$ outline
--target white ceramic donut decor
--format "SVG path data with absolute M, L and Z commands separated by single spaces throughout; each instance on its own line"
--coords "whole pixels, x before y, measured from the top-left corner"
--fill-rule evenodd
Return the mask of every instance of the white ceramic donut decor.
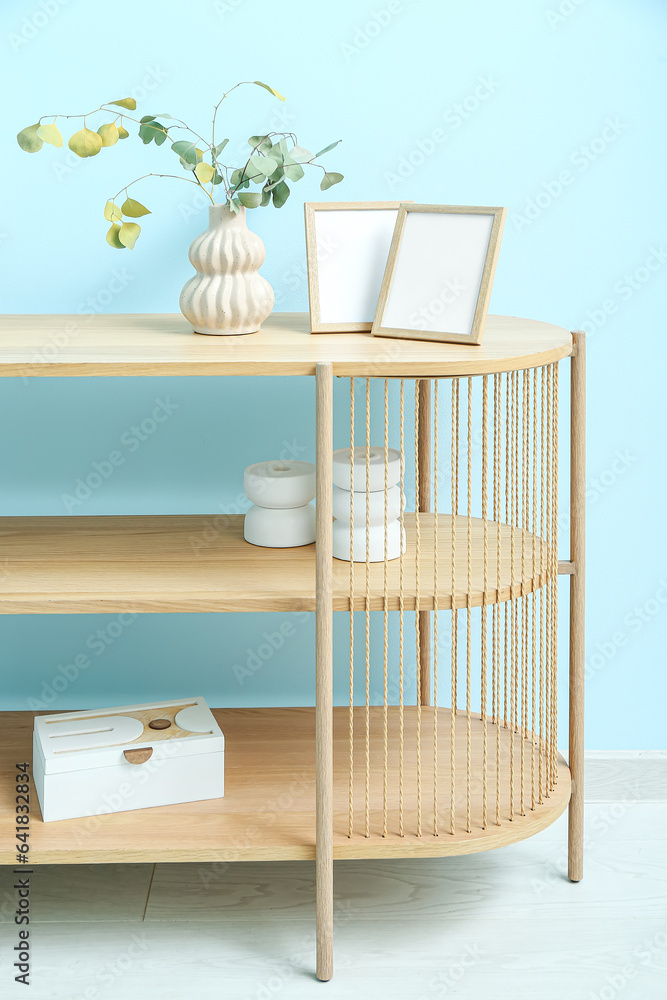
M 265 508 L 284 509 L 304 506 L 314 499 L 316 490 L 315 481 L 315 466 L 308 462 L 285 460 L 273 460 L 253 464 L 247 467 L 244 473 L 244 492 L 252 503 Z
M 333 557 L 347 562 L 350 558 L 350 526 L 342 521 L 334 521 L 333 528 Z M 369 527 L 369 562 L 383 562 L 385 557 L 385 547 L 384 524 Z M 387 559 L 392 560 L 398 558 L 401 553 L 401 525 L 399 520 L 388 523 L 387 538 Z M 353 529 L 353 562 L 366 562 L 366 527 L 358 527 Z M 403 553 L 406 549 L 405 531 L 403 531 Z
M 384 491 L 385 486 L 392 487 L 399 483 L 401 472 L 400 453 L 394 449 L 388 449 L 388 470 L 387 483 L 385 483 L 385 456 L 384 447 L 369 447 L 369 466 L 368 485 L 366 481 L 366 446 L 354 447 L 354 467 L 352 488 L 355 492 L 368 490 L 371 492 Z M 351 491 L 350 448 L 342 448 L 333 452 L 333 484 L 343 490 Z
M 278 509 L 274 508 L 266 508 L 254 505 L 247 512 L 244 519 L 244 539 L 254 545 L 273 548 L 296 547 L 311 544 L 316 539 L 316 514 L 314 506 L 308 504 L 299 507 Z
M 353 518 L 356 527 L 366 527 L 366 501 L 367 495 L 369 502 L 369 522 L 370 526 L 384 525 L 385 511 L 385 490 L 367 493 L 362 491 L 357 491 L 352 494 L 353 500 Z M 334 486 L 333 493 L 333 517 L 349 525 L 350 521 L 350 491 Z M 390 523 L 400 517 L 401 494 L 399 485 L 394 485 L 387 492 L 387 519 Z
M 335 518 L 333 528 L 333 554 L 336 559 L 350 561 L 350 522 L 352 516 L 352 561 L 365 563 L 367 542 L 366 533 L 368 529 L 368 560 L 372 562 L 397 559 L 406 548 L 406 537 L 401 525 L 401 490 L 399 484 L 401 476 L 401 455 L 396 449 L 388 449 L 386 463 L 384 446 L 357 446 L 351 454 L 350 448 L 337 449 L 333 454 L 333 513 Z M 385 515 L 387 523 L 385 540 Z

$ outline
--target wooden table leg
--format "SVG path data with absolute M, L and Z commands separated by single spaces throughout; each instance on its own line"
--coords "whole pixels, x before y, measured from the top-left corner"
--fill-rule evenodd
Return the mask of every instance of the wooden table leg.
M 324 981 L 331 980 L 333 973 L 333 662 L 332 540 L 333 458 L 333 368 L 329 362 L 316 365 L 316 513 L 317 523 L 316 560 L 316 902 L 317 978 Z
M 570 579 L 569 711 L 569 764 L 572 782 L 569 809 L 569 831 L 568 874 L 571 881 L 580 881 L 583 876 L 584 770 L 584 702 L 585 634 L 584 614 L 585 602 L 585 334 L 577 330 L 573 335 L 575 351 L 571 361 L 571 453 L 570 476 L 570 561 L 573 569 Z

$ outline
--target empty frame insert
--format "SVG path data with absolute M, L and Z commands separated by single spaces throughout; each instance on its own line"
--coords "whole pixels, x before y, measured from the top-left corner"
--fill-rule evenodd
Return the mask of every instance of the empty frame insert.
M 479 344 L 482 338 L 506 212 L 505 208 L 403 204 L 399 210 L 372 330 L 373 335 L 445 342 Z
M 369 331 L 372 326 L 400 204 L 396 202 L 331 202 L 327 203 L 305 203 L 305 215 L 311 333 Z

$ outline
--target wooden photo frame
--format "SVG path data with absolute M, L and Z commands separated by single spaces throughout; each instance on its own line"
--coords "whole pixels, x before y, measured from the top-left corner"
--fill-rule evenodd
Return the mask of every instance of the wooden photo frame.
M 312 333 L 371 331 L 399 208 L 401 202 L 334 202 L 305 204 L 305 219 L 310 321 Z
M 418 205 L 404 203 L 399 210 L 372 330 L 372 334 L 376 336 L 471 344 L 479 344 L 482 339 L 506 213 L 506 208 L 467 206 Z

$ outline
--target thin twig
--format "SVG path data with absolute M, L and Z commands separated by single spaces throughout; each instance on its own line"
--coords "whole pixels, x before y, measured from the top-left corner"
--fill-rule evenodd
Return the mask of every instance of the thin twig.
M 198 179 L 192 180 L 181 175 L 170 175 L 151 172 L 144 175 L 123 186 L 110 201 L 115 202 L 115 199 L 124 191 L 134 184 L 148 177 L 154 176 L 156 177 L 176 179 L 184 181 L 195 185 L 202 189 L 210 198 L 213 204 L 216 204 L 204 186 L 200 183 Z

